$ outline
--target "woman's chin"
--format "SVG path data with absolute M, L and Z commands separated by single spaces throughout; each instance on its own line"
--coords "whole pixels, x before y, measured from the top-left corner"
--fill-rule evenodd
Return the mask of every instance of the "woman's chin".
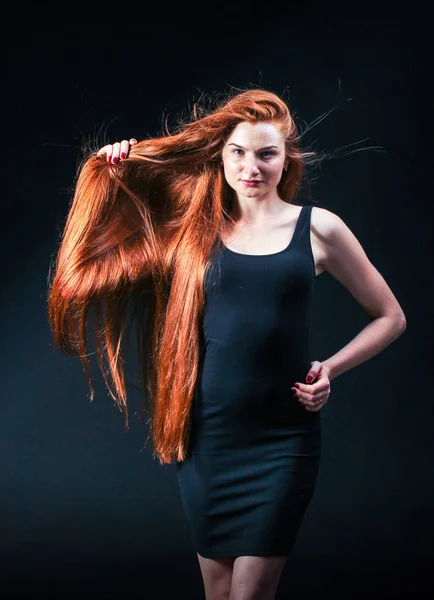
M 246 197 L 258 197 L 263 195 L 264 194 L 264 190 L 259 187 L 249 187 L 244 186 L 237 188 L 237 191 L 239 195 Z

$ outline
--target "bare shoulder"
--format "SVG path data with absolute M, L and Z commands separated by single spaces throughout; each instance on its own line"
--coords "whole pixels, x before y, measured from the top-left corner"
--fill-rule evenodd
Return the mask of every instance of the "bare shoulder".
M 327 259 L 330 253 L 330 247 L 336 237 L 338 229 L 344 224 L 341 218 L 331 211 L 322 207 L 312 206 L 310 227 L 311 231 L 311 243 L 318 275 L 327 269 Z
M 311 225 L 312 231 L 320 243 L 327 245 L 333 241 L 341 228 L 346 226 L 345 224 L 339 216 L 331 211 L 325 208 L 314 206 L 311 212 Z

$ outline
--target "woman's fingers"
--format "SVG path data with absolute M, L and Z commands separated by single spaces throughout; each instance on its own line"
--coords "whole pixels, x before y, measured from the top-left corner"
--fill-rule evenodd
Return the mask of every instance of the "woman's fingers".
M 311 399 L 307 399 L 303 400 L 304 405 L 311 408 L 316 409 L 319 407 L 324 405 L 328 400 L 329 394 L 324 394 L 324 395 Z
M 306 410 L 311 411 L 317 411 L 325 405 L 329 398 L 329 394 L 325 394 L 321 396 L 307 398 L 305 394 L 301 395 L 298 395 L 297 398 L 300 403 Z
M 130 145 L 130 143 L 126 140 L 122 140 L 120 144 L 120 158 L 123 159 L 127 157 L 129 153 Z
M 121 146 L 120 142 L 116 142 L 113 144 L 113 148 L 111 160 L 112 163 L 115 164 L 119 161 L 120 157 L 120 146 Z
M 98 156 L 104 156 L 104 154 L 109 162 L 111 160 L 112 152 L 113 148 L 111 144 L 109 144 L 105 146 L 98 150 L 97 155 Z
M 134 137 L 129 140 L 123 140 L 120 142 L 116 142 L 112 144 L 109 144 L 103 147 L 97 152 L 97 156 L 106 156 L 107 161 L 115 164 L 121 160 L 128 157 L 131 146 L 138 143 Z
M 308 385 L 297 383 L 291 389 L 294 396 L 307 410 L 313 410 L 315 411 L 322 407 L 328 400 L 330 393 L 330 385 L 325 386 L 316 384 Z

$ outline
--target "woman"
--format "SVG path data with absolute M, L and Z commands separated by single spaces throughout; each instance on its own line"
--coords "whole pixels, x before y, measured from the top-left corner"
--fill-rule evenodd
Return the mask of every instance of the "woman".
M 93 393 L 85 335 L 85 319 L 92 307 L 98 320 L 94 328 L 99 364 L 111 394 L 128 417 L 125 376 L 121 351 L 128 314 L 137 317 L 144 382 L 151 409 L 150 424 L 155 454 L 163 464 L 176 461 L 181 498 L 199 560 L 207 599 L 274 598 L 281 574 L 314 491 L 321 453 L 321 409 L 330 397 L 330 381 L 382 351 L 404 331 L 407 322 L 397 299 L 342 219 L 327 209 L 294 204 L 307 163 L 315 159 L 315 153 L 301 151 L 297 129 L 286 103 L 275 94 L 255 88 L 229 97 L 210 112 L 195 106 L 192 120 L 159 138 L 111 144 L 87 158 L 80 171 L 57 258 L 49 296 L 49 311 L 55 342 L 64 353 L 76 353 L 84 363 Z M 347 345 L 325 361 L 310 361 L 308 340 L 311 302 L 316 278 L 325 270 L 342 283 L 372 318 L 370 323 Z M 115 389 L 110 388 L 109 373 Z

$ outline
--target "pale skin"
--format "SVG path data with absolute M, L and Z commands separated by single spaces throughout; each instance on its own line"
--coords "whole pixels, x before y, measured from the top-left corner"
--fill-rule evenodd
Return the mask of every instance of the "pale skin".
M 307 411 L 317 412 L 326 404 L 330 395 L 330 382 L 339 375 L 370 359 L 384 349 L 403 333 L 406 327 L 405 315 L 395 296 L 382 276 L 370 261 L 357 238 L 339 216 L 324 208 L 313 207 L 311 215 L 311 243 L 316 276 L 326 271 L 344 286 L 353 297 L 366 311 L 372 319 L 348 344 L 324 361 L 313 361 L 304 382 L 295 382 L 291 389 L 295 397 Z M 226 180 L 234 191 L 237 200 L 234 212 L 235 226 L 223 240 L 224 244 L 234 251 L 247 254 L 272 254 L 285 248 L 293 235 L 300 207 L 283 201 L 278 195 L 277 186 L 289 161 L 285 154 L 284 138 L 273 122 L 243 123 L 238 124 L 224 143 L 221 158 Z M 197 554 L 204 582 L 206 600 L 273 600 L 287 556 L 246 556 L 222 558 L 205 558 Z M 105 154 L 109 162 L 115 163 L 128 156 L 129 147 L 138 142 L 133 138 L 102 147 L 98 154 Z M 246 184 L 246 180 L 257 182 L 250 185 Z

